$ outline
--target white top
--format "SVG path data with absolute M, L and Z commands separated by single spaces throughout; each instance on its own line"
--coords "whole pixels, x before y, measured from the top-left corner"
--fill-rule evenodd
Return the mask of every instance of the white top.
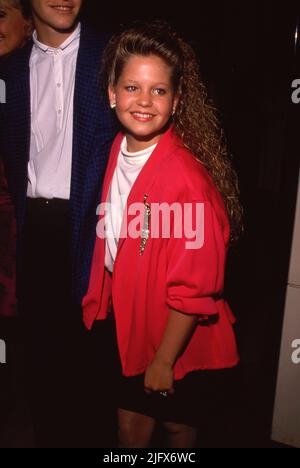
M 70 199 L 70 193 L 72 157 L 73 120 L 73 106 L 76 64 L 79 46 L 81 27 L 79 23 L 76 29 L 59 48 L 52 48 L 38 41 L 36 31 L 33 34 L 34 45 L 32 51 L 30 61 L 31 118 L 31 128 L 30 157 L 28 165 L 28 184 L 27 195 L 32 198 L 40 197 Z
M 124 209 L 131 189 L 143 167 L 151 155 L 156 146 L 156 144 L 142 151 L 131 153 L 127 151 L 127 147 L 126 138 L 124 138 L 121 145 L 121 149 L 119 154 L 116 168 L 113 176 L 107 201 L 108 205 L 105 216 L 106 240 L 105 267 L 111 272 L 113 272 L 114 262 L 116 258 L 119 239 L 120 237 Z

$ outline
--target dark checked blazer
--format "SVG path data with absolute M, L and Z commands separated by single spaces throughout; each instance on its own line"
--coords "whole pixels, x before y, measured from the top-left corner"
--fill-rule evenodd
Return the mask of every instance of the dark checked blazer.
M 107 39 L 98 35 L 83 24 L 82 28 L 77 62 L 74 97 L 73 142 L 71 187 L 70 199 L 72 232 L 72 294 L 75 302 L 79 303 L 87 288 L 92 254 L 96 233 L 96 208 L 101 196 L 102 181 L 111 144 L 116 132 L 116 123 L 108 105 L 106 97 L 101 93 L 99 71 L 102 53 Z M 31 42 L 24 48 L 18 51 L 0 63 L 0 78 L 6 82 L 6 104 L 0 104 L 0 153 L 4 161 L 10 191 L 15 205 L 17 221 L 17 234 L 18 270 L 22 257 L 22 235 L 24 222 L 27 187 L 27 166 L 29 158 L 31 125 L 30 116 L 30 77 L 29 62 L 33 44 Z

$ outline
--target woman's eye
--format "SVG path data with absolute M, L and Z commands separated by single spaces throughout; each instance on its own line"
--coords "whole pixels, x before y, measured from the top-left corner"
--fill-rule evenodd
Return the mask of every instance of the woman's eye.
M 6 16 L 6 12 L 5 11 L 1 11 L 0 9 L 0 18 L 5 18 Z
M 124 88 L 128 91 L 131 92 L 132 92 L 136 91 L 137 87 L 135 86 L 128 86 Z
M 153 90 L 153 93 L 157 95 L 161 95 L 161 96 L 166 94 L 166 91 L 164 89 L 160 88 L 157 88 Z

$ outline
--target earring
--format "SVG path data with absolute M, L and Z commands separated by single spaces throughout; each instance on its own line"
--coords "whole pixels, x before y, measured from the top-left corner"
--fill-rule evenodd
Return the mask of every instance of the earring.
M 112 109 L 116 108 L 116 103 L 111 103 L 110 108 L 111 106 L 111 110 Z
M 176 109 L 173 109 L 172 114 L 172 116 L 174 116 L 176 112 Z

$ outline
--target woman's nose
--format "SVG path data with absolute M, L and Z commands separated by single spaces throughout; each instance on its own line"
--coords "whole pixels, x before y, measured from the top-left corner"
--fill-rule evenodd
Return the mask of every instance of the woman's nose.
M 150 92 L 141 92 L 138 97 L 137 103 L 142 106 L 147 107 L 151 106 L 152 104 L 152 96 Z

